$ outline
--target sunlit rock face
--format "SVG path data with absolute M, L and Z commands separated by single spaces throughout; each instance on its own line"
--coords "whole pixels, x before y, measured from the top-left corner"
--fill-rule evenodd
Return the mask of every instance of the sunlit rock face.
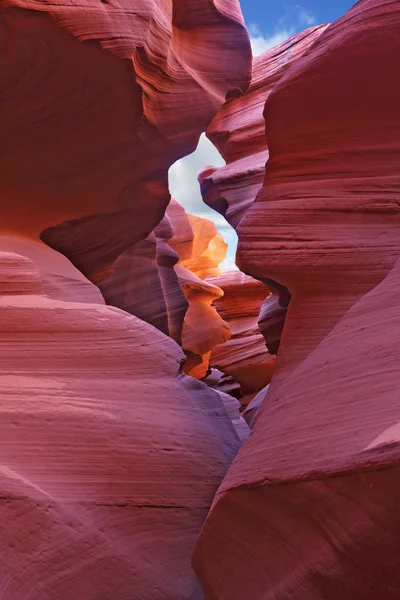
M 321 34 L 309 51 L 296 61 L 270 94 L 265 109 L 267 143 L 270 153 L 264 184 L 255 202 L 240 222 L 238 264 L 245 272 L 263 280 L 270 278 L 286 286 L 292 295 L 278 355 L 275 374 L 254 427 L 218 492 L 195 550 L 194 563 L 208 599 L 303 600 L 398 599 L 400 590 L 397 541 L 399 534 L 398 508 L 400 491 L 398 482 L 400 409 L 398 404 L 399 288 L 400 177 L 399 173 L 400 89 L 396 82 L 399 49 L 400 5 L 395 1 L 363 0 Z
M 239 95 L 247 89 L 251 74 L 250 44 L 237 1 L 211 2 L 207 0 L 130 0 L 119 5 L 91 0 L 60 2 L 6 0 L 0 7 L 0 55 L 3 63 L 0 79 L 1 138 L 0 159 L 0 331 L 1 449 L 0 508 L 2 523 L 0 581 L 3 600 L 202 600 L 203 592 L 191 566 L 191 553 L 215 493 L 241 442 L 219 394 L 181 372 L 185 356 L 176 341 L 181 342 L 183 321 L 188 305 L 174 269 L 179 255 L 167 244 L 174 232 L 165 211 L 169 201 L 167 174 L 170 164 L 193 150 L 199 137 L 228 95 Z
M 270 290 L 262 283 L 238 271 L 227 271 L 217 277 L 208 278 L 208 282 L 219 287 L 225 294 L 213 304 L 218 313 L 229 325 L 232 336 L 226 343 L 213 348 L 210 359 L 210 365 L 232 376 L 241 386 L 242 397 L 259 391 L 270 382 L 274 368 L 275 360 L 267 350 L 264 338 L 261 334 L 257 323 L 261 307 L 266 297 L 270 295 Z
M 231 336 L 230 327 L 217 311 L 213 303 L 223 296 L 223 291 L 216 285 L 209 281 L 208 277 L 219 275 L 223 272 L 219 266 L 226 256 L 227 246 L 213 222 L 205 219 L 188 214 L 174 199 L 167 212 L 173 227 L 173 236 L 168 243 L 178 253 L 179 261 L 175 268 L 175 272 L 180 286 L 188 305 L 182 324 L 181 344 L 187 358 L 184 369 L 187 374 L 200 379 L 204 379 L 209 371 L 211 351 L 217 346 L 227 341 Z
M 148 237 L 122 253 L 115 263 L 111 274 L 97 284 L 107 303 L 122 309 L 155 326 L 182 346 L 187 358 L 184 368 L 185 372 L 199 379 L 204 378 L 208 372 L 211 352 L 214 347 L 225 342 L 232 335 L 229 327 L 212 304 L 223 295 L 223 291 L 208 281 L 208 277 L 222 273 L 219 265 L 226 256 L 227 245 L 212 221 L 188 214 L 175 199 L 171 199 L 164 218 Z

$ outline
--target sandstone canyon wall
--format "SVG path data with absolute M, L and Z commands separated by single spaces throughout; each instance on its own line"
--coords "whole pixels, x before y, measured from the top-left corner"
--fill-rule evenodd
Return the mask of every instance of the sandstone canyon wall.
M 224 295 L 215 301 L 213 305 L 223 319 L 228 323 L 231 333 L 231 338 L 224 343 L 213 348 L 210 359 L 210 365 L 232 376 L 241 386 L 241 393 L 243 397 L 251 396 L 267 385 L 270 381 L 274 370 L 275 360 L 267 351 L 265 341 L 258 327 L 258 319 L 261 307 L 266 298 L 270 296 L 270 291 L 264 284 L 238 271 L 227 271 L 222 274 L 208 279 L 210 283 L 222 289 Z
M 1 38 L 4 66 L 0 85 L 3 119 L 0 131 L 3 141 L 0 158 L 2 187 L 2 231 L 41 239 L 64 254 L 92 281 L 100 280 L 122 252 L 148 235 L 160 221 L 168 203 L 167 170 L 176 159 L 194 150 L 198 137 L 228 95 L 240 94 L 247 89 L 250 79 L 250 47 L 237 0 L 222 3 L 205 0 L 162 2 L 133 0 L 121 6 L 91 1 L 70 3 L 27 0 L 2 0 Z M 28 219 L 21 220 L 21 214 L 34 207 Z M 29 107 L 21 100 L 29 98 Z
M 399 177 L 400 91 L 396 78 L 399 51 L 400 3 L 380 0 L 361 0 L 343 17 L 326 29 L 280 80 L 266 101 L 265 116 L 269 158 L 262 190 L 239 223 L 238 265 L 259 280 L 272 279 L 287 287 L 292 295 L 277 361 L 276 372 L 254 428 L 234 462 L 216 496 L 195 551 L 194 563 L 209 600 L 277 600 L 398 599 L 400 591 L 398 535 L 400 487 L 398 483 L 399 437 L 399 273 L 400 181 Z
M 200 379 L 204 378 L 209 370 L 211 353 L 213 348 L 227 341 L 232 336 L 229 326 L 217 311 L 213 303 L 223 296 L 223 291 L 207 279 L 211 277 L 221 274 L 220 264 L 226 256 L 227 245 L 218 231 L 214 223 L 208 220 L 188 214 L 186 218 L 192 231 L 192 244 L 190 254 L 184 247 L 183 252 L 179 257 L 179 263 L 175 268 L 181 288 L 188 302 L 188 309 L 184 317 L 182 332 L 182 347 L 187 357 L 184 369 L 187 374 Z M 174 223 L 176 219 L 172 214 L 171 218 Z M 179 246 L 176 251 L 182 252 Z M 183 215 L 179 217 L 181 224 Z M 174 238 L 171 243 L 174 247 Z M 178 221 L 176 228 L 180 225 Z
M 399 427 L 400 178 L 399 174 L 400 88 L 396 81 L 399 55 L 400 5 L 392 0 L 361 0 L 335 24 L 308 29 L 254 60 L 252 82 L 249 38 L 236 0 L 127 0 L 123 2 L 0 0 L 0 109 L 0 207 L 0 431 L 1 599 L 6 600 L 185 600 L 396 600 L 400 597 L 399 552 Z M 199 177 L 205 202 L 225 216 L 239 234 L 238 264 L 243 273 L 223 274 L 218 267 L 227 248 L 212 222 L 190 215 L 168 195 L 167 170 L 174 161 L 192 151 L 206 126 L 209 136 L 226 159 L 226 167 L 205 169 Z M 232 375 L 241 384 L 241 394 L 256 395 L 245 412 L 251 435 L 240 413 Z
M 290 38 L 286 41 L 254 58 L 252 82 L 246 94 L 241 97 L 229 98 L 216 115 L 206 131 L 208 137 L 219 150 L 226 162 L 224 167 L 206 167 L 199 175 L 203 199 L 209 206 L 222 214 L 233 227 L 237 229 L 241 220 L 254 201 L 262 185 L 265 174 L 265 165 L 269 157 L 269 150 L 265 132 L 264 107 L 267 99 L 273 89 L 287 71 L 313 44 L 326 29 L 326 25 L 313 27 Z M 274 364 L 264 356 L 265 368 L 261 366 L 263 361 L 259 359 L 264 351 L 257 330 L 261 331 L 268 349 L 272 355 L 277 355 L 290 294 L 286 288 L 267 277 L 257 277 L 269 285 L 271 295 L 265 294 L 258 327 L 253 323 L 253 343 L 257 340 L 258 346 L 252 360 L 253 364 L 259 364 L 252 369 L 246 356 L 242 364 L 251 367 L 243 370 L 243 375 L 248 384 L 244 388 L 244 393 L 258 392 L 271 381 Z M 246 304 L 246 295 L 242 286 L 236 293 L 243 296 L 242 302 Z M 251 317 L 261 312 L 258 307 Z M 234 345 L 236 340 L 230 340 L 230 346 Z M 243 269 L 247 274 L 252 271 Z M 239 335 L 244 343 L 243 335 Z M 250 352 L 247 344 L 246 352 Z M 229 351 L 224 347 L 223 352 Z
M 166 172 L 172 163 L 195 148 L 197 139 L 226 98 L 246 91 L 251 73 L 249 40 L 236 0 L 222 2 L 203 0 L 160 2 L 149 0 L 122 3 L 1 1 L 0 48 L 3 69 L 0 79 L 0 192 L 1 200 L 0 275 L 1 483 L 3 535 L 1 541 L 1 595 L 4 600 L 106 600 L 199 600 L 204 596 L 189 561 L 192 549 L 213 497 L 240 443 L 218 393 L 182 373 L 185 355 L 172 338 L 180 342 L 187 301 L 177 290 L 174 267 L 179 257 L 166 244 L 173 232 L 164 213 L 169 200 Z M 148 279 L 155 309 L 133 293 L 126 295 L 125 280 L 136 267 L 140 279 Z M 124 310 L 107 305 L 96 284 L 123 305 Z M 147 314 L 158 314 L 157 328 L 143 320 Z M 140 306 L 142 319 L 130 314 Z
M 294 62 L 302 56 L 322 33 L 326 28 L 326 24 L 308 29 L 258 56 L 253 59 L 253 74 L 250 88 L 244 96 L 228 99 L 206 130 L 206 135 L 216 147 L 226 161 L 226 165 L 222 167 L 206 167 L 199 176 L 204 202 L 223 215 L 235 229 L 255 198 L 262 185 L 265 173 L 265 164 L 269 156 L 268 146 L 265 134 L 265 124 L 263 113 L 266 100 L 274 87 Z
M 163 219 L 146 239 L 136 243 L 118 257 L 110 274 L 97 284 L 108 304 L 122 309 L 153 325 L 181 345 L 187 357 L 184 368 L 186 373 L 199 379 L 204 378 L 209 368 L 210 353 L 214 347 L 225 342 L 231 335 L 229 327 L 212 304 L 223 295 L 223 291 L 208 281 L 207 277 L 221 274 L 220 264 L 226 256 L 227 245 L 213 222 L 187 213 L 177 201 L 172 198 Z

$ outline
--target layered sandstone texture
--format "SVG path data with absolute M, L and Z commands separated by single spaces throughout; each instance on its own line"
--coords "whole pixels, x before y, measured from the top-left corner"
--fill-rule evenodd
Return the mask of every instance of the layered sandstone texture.
M 163 218 L 169 199 L 166 171 L 175 160 L 190 152 L 225 98 L 245 92 L 252 71 L 249 40 L 236 0 L 138 1 L 116 3 L 9 0 L 0 2 L 0 53 L 3 65 L 0 80 L 1 135 L 0 160 L 0 302 L 1 476 L 0 488 L 3 531 L 1 542 L 1 595 L 4 600 L 101 600 L 201 600 L 204 594 L 189 562 L 193 547 L 215 493 L 238 448 L 240 442 L 219 393 L 183 374 L 184 354 L 174 340 L 182 341 L 182 321 L 188 305 L 174 269 L 180 256 L 167 243 L 174 233 L 168 216 Z M 134 290 L 125 284 L 134 271 L 147 288 Z M 157 324 L 145 323 L 147 315 L 157 315 Z
M 204 202 L 223 215 L 235 229 L 249 207 L 254 201 L 262 185 L 265 174 L 265 165 L 269 156 L 268 146 L 265 134 L 265 124 L 263 113 L 266 100 L 274 87 L 288 70 L 311 46 L 327 27 L 324 25 L 311 28 L 292 37 L 281 44 L 253 59 L 253 73 L 251 85 L 246 95 L 228 99 L 206 130 L 207 136 L 218 149 L 226 162 L 225 166 L 217 168 L 207 166 L 199 176 Z
M 197 378 L 204 378 L 209 367 L 210 352 L 216 346 L 226 341 L 231 335 L 229 327 L 212 304 L 223 295 L 223 291 L 206 279 L 210 276 L 215 276 L 222 273 L 219 265 L 226 256 L 227 245 L 212 221 L 188 214 L 176 200 L 172 198 L 163 219 L 146 239 L 135 244 L 118 257 L 110 274 L 97 284 L 107 303 L 122 309 L 155 326 L 182 346 L 187 356 L 185 372 Z
M 82 1 L 2 0 L 0 21 L 2 68 L 0 87 L 2 119 L 0 160 L 2 232 L 42 240 L 69 258 L 76 267 L 93 281 L 101 280 L 121 253 L 148 236 L 161 219 L 169 201 L 167 170 L 174 161 L 195 149 L 199 137 L 228 95 L 242 94 L 248 88 L 251 72 L 249 40 L 237 1 L 198 0 L 163 2 L 152 0 L 132 0 L 119 4 L 88 0 Z
M 173 227 L 167 213 L 151 234 L 122 253 L 117 259 L 110 274 L 98 284 L 103 296 L 108 304 L 122 309 L 127 312 L 140 318 L 155 327 L 181 344 L 182 329 L 188 303 L 182 290 L 175 267 L 179 259 L 178 255 L 168 244 L 169 239 L 173 236 Z
M 258 326 L 258 319 L 263 301 L 272 294 L 266 285 L 238 271 L 227 271 L 216 277 L 208 278 L 208 282 L 222 289 L 224 295 L 215 301 L 213 305 L 221 317 L 228 323 L 231 333 L 231 338 L 223 344 L 216 347 L 211 351 L 210 365 L 232 376 L 241 386 L 241 394 L 245 396 L 258 392 L 270 382 L 274 369 L 275 360 L 267 350 L 265 342 Z
M 213 496 L 238 446 L 238 440 L 218 394 L 200 382 L 194 394 L 189 379 L 179 371 L 183 355 L 176 343 L 146 323 L 118 309 L 97 304 L 56 300 L 45 295 L 39 267 L 27 257 L 4 251 L 0 255 L 1 381 L 2 517 L 4 528 L 1 543 L 2 564 L 1 569 L 2 593 L 5 600 L 19 598 L 115 598 L 129 600 L 147 598 L 202 598 L 201 593 L 190 565 L 190 553 Z
M 212 349 L 228 340 L 231 335 L 229 325 L 217 311 L 213 303 L 223 296 L 223 291 L 207 279 L 211 276 L 221 275 L 222 271 L 219 266 L 226 256 L 227 246 L 213 221 L 188 214 L 176 200 L 172 199 L 167 211 L 167 215 L 170 220 L 173 235 L 168 239 L 168 245 L 177 255 L 179 263 L 175 265 L 174 269 L 179 285 L 179 289 L 187 303 L 187 309 L 184 313 L 181 328 L 181 345 L 187 357 L 184 369 L 187 374 L 200 379 L 205 378 L 210 367 L 209 362 Z
M 399 50 L 400 5 L 393 1 L 361 0 L 343 17 L 324 31 L 304 56 L 298 59 L 276 86 L 267 100 L 265 111 L 267 141 L 270 152 L 264 187 L 240 224 L 238 262 L 243 270 L 260 279 L 270 278 L 286 286 L 292 294 L 274 376 L 252 432 L 234 462 L 216 496 L 195 551 L 194 562 L 208 600 L 277 600 L 398 599 L 400 591 L 398 536 L 400 532 L 399 507 L 400 410 L 398 400 L 400 323 L 399 319 L 400 191 L 399 161 L 400 117 L 400 87 L 396 84 Z

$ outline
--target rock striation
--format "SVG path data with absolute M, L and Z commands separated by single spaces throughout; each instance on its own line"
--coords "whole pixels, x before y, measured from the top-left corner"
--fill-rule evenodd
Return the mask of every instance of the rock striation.
M 242 94 L 249 86 L 251 71 L 250 44 L 237 1 L 199 0 L 164 2 L 133 0 L 124 3 L 84 1 L 4 0 L 0 2 L 1 107 L 0 193 L 0 351 L 1 427 L 0 512 L 4 525 L 0 546 L 1 597 L 5 600 L 68 600 L 72 598 L 92 600 L 202 600 L 204 594 L 189 562 L 192 550 L 215 493 L 241 442 L 218 392 L 183 374 L 184 353 L 175 341 L 182 342 L 187 301 L 174 268 L 180 257 L 167 243 L 177 235 L 165 213 L 169 200 L 167 169 L 177 159 L 195 149 L 198 138 L 227 97 Z M 204 258 L 206 274 L 215 272 Z
M 211 352 L 210 365 L 232 376 L 241 386 L 242 397 L 258 392 L 270 382 L 274 368 L 275 360 L 267 351 L 265 341 L 260 332 L 257 322 L 262 304 L 267 296 L 269 297 L 271 293 L 266 285 L 238 271 L 227 271 L 219 276 L 208 278 L 208 282 L 222 289 L 224 295 L 212 304 L 219 314 L 228 324 L 232 335 L 230 339 L 223 344 L 215 347 Z
M 227 165 L 217 168 L 208 166 L 198 175 L 204 202 L 212 208 L 221 213 L 236 230 L 241 220 L 253 203 L 262 185 L 265 175 L 265 165 L 269 158 L 269 150 L 265 132 L 264 108 L 266 101 L 273 89 L 288 70 L 313 44 L 326 29 L 327 25 L 320 25 L 309 29 L 296 35 L 279 45 L 254 58 L 252 83 L 243 97 L 229 98 L 216 115 L 206 131 L 207 135 L 225 159 Z M 266 300 L 262 310 L 259 326 L 270 352 L 275 355 L 278 350 L 286 314 L 288 293 L 283 286 L 277 286 L 270 278 L 260 279 L 269 286 L 274 295 Z M 256 375 L 257 384 L 252 386 L 257 392 L 268 383 L 271 376 L 270 368 L 261 383 Z
M 212 303 L 223 295 L 223 291 L 204 278 L 221 273 L 219 265 L 225 257 L 227 245 L 217 230 L 214 223 L 206 219 L 187 214 L 185 210 L 175 199 L 171 199 L 164 218 L 147 238 L 129 248 L 118 257 L 110 274 L 98 284 L 106 302 L 140 318 L 156 327 L 181 345 L 187 357 L 185 372 L 199 379 L 204 378 L 208 370 L 211 350 L 228 339 L 231 334 L 228 324 L 221 318 Z
M 212 208 L 221 213 L 235 229 L 255 198 L 262 185 L 265 174 L 265 165 L 269 157 L 268 145 L 265 135 L 265 124 L 263 113 L 266 100 L 275 86 L 291 66 L 307 51 L 328 26 L 321 25 L 302 32 L 253 59 L 253 75 L 250 87 L 244 96 L 228 99 L 206 130 L 206 135 L 217 148 L 225 160 L 227 165 L 218 168 L 206 167 L 199 175 L 204 202 Z
M 2 594 L 5 600 L 19 598 L 98 598 L 102 597 L 124 599 L 156 597 L 175 598 L 202 598 L 190 564 L 190 553 L 213 496 L 238 446 L 238 439 L 217 393 L 198 382 L 197 394 L 190 393 L 191 382 L 179 371 L 183 353 L 172 340 L 141 320 L 115 308 L 97 304 L 56 300 L 45 295 L 40 274 L 33 262 L 24 256 L 2 252 L 0 256 L 1 357 L 0 378 L 1 390 L 2 518 L 5 525 L 0 546 L 3 559 L 1 568 Z
M 222 237 L 218 232 L 214 223 L 208 220 L 188 214 L 184 221 L 184 208 L 178 209 L 175 203 L 171 217 L 172 222 L 176 227 L 177 233 L 170 242 L 172 247 L 179 252 L 179 262 L 175 268 L 180 286 L 188 303 L 188 308 L 184 316 L 182 328 L 182 347 L 187 357 L 184 369 L 187 374 L 200 379 L 205 378 L 209 369 L 211 352 L 217 346 L 227 341 L 231 336 L 231 331 L 228 323 L 223 319 L 214 306 L 214 302 L 222 297 L 224 292 L 216 285 L 209 281 L 207 277 L 216 276 L 222 273 L 219 265 L 226 256 L 227 246 Z M 188 225 L 193 233 L 190 248 L 186 240 L 189 230 Z M 183 233 L 178 233 L 181 226 Z
M 178 254 L 167 244 L 173 233 L 172 224 L 167 214 L 162 221 L 146 239 L 139 242 L 121 254 L 116 261 L 110 275 L 97 284 L 108 304 L 115 306 L 151 324 L 180 344 L 184 319 L 188 307 L 188 303 L 181 288 L 175 268 L 179 258 Z
M 249 85 L 251 69 L 250 45 L 237 0 L 225 2 L 202 0 L 163 2 L 144 0 L 118 4 L 91 0 L 66 3 L 59 0 L 2 0 L 1 5 L 1 51 L 3 66 L 0 87 L 2 119 L 0 131 L 3 142 L 0 157 L 0 175 L 2 183 L 2 231 L 43 241 L 66 256 L 92 281 L 100 281 L 110 270 L 117 257 L 134 244 L 146 238 L 160 221 L 169 202 L 167 171 L 172 162 L 194 150 L 198 138 L 227 96 L 243 93 Z M 20 215 L 29 213 L 30 217 L 21 222 Z M 29 98 L 29 108 L 20 98 Z
M 267 140 L 270 153 L 263 188 L 238 227 L 239 240 L 238 264 L 245 271 L 262 280 L 270 278 L 287 287 L 292 295 L 273 379 L 255 425 L 218 492 L 196 548 L 194 562 L 208 600 L 230 599 L 279 600 L 293 597 L 297 600 L 350 598 L 397 600 L 400 590 L 397 547 L 399 487 L 396 480 L 399 461 L 398 351 L 400 324 L 398 319 L 400 196 L 398 157 L 400 88 L 393 83 L 399 46 L 400 7 L 395 1 L 361 0 L 342 18 L 325 30 L 306 54 L 297 60 L 274 88 L 267 101 L 265 111 Z

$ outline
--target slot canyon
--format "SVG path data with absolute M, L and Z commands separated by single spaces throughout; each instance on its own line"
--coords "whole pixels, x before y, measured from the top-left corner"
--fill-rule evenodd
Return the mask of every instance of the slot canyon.
M 400 0 L 360 0 L 329 23 L 318 24 L 303 12 L 299 27 L 257 53 L 241 0 L 197 0 L 0 0 L 0 206 L 0 516 L 0 600 L 400 600 L 400 401 L 400 369 L 400 101 Z M 204 209 L 192 210 L 169 192 L 169 168 L 194 152 L 203 132 L 221 157 L 221 165 L 206 164 L 194 176 Z M 236 267 L 225 268 L 231 252 L 221 231 L 231 227 L 238 236 Z M 266 20 L 275 3 L 258 1 Z

